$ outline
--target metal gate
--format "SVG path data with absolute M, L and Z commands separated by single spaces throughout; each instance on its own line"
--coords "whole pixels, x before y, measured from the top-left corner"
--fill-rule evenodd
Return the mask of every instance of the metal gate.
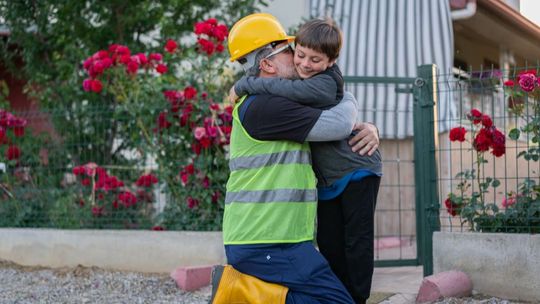
M 439 229 L 439 207 L 437 189 L 436 151 L 437 141 L 437 91 L 436 70 L 434 65 L 425 65 L 417 67 L 417 78 L 393 77 L 345 77 L 345 89 L 354 93 L 359 91 L 358 87 L 379 86 L 393 88 L 396 93 L 410 95 L 413 103 L 413 138 L 389 139 L 382 139 L 380 147 L 383 161 L 383 175 L 380 188 L 375 216 L 375 266 L 381 267 L 423 265 L 425 276 L 433 273 L 432 251 L 432 234 Z M 375 113 L 384 109 L 369 109 Z M 382 103 L 376 102 L 377 108 Z

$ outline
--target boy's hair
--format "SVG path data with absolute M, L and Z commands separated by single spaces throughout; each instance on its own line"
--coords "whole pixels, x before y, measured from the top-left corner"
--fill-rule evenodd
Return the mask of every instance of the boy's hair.
M 295 43 L 322 53 L 326 54 L 330 60 L 335 60 L 339 55 L 342 44 L 342 34 L 336 23 L 330 18 L 324 19 L 313 19 L 308 21 L 300 27 L 296 35 Z

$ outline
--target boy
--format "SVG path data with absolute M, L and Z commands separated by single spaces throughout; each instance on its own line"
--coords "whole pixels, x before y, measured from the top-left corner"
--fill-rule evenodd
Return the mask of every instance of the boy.
M 365 303 L 370 293 L 373 270 L 373 233 L 374 211 L 382 170 L 381 157 L 378 150 L 365 156 L 361 156 L 353 152 L 346 139 L 339 141 L 310 143 L 314 170 L 318 180 L 318 190 L 319 194 L 317 240 L 321 252 L 328 260 L 332 269 L 348 290 L 357 303 Z M 272 94 L 287 97 L 302 104 L 317 108 L 325 109 L 335 106 L 343 97 L 343 78 L 339 69 L 335 62 L 339 54 L 342 42 L 341 32 L 333 21 L 314 19 L 301 26 L 295 39 L 294 65 L 298 74 L 302 79 L 294 80 L 275 78 L 242 77 L 231 90 L 231 98 L 248 94 Z

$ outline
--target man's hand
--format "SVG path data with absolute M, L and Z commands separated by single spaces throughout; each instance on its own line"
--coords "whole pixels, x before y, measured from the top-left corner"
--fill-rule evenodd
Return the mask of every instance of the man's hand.
M 357 123 L 353 129 L 357 131 L 357 133 L 354 137 L 350 139 L 348 143 L 352 146 L 352 151 L 357 152 L 362 156 L 366 154 L 370 156 L 376 151 L 379 146 L 379 138 L 378 131 L 375 125 L 368 123 Z
M 229 95 L 228 94 L 227 99 L 230 103 L 235 104 L 239 97 L 237 96 L 235 91 L 234 86 L 230 88 Z

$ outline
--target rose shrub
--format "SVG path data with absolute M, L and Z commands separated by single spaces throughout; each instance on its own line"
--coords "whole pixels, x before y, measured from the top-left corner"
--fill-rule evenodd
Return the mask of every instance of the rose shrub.
M 137 166 L 155 170 L 156 178 L 161 180 L 160 191 L 166 194 L 164 210 L 155 222 L 166 229 L 219 229 L 223 207 L 224 187 L 228 174 L 226 155 L 231 130 L 232 106 L 223 104 L 224 85 L 230 85 L 232 79 L 223 75 L 226 58 L 223 45 L 228 33 L 227 27 L 211 17 L 194 25 L 196 44 L 180 46 L 175 40 L 168 39 L 164 46 L 165 53 L 134 53 L 126 46 L 114 44 L 103 50 L 99 50 L 84 60 L 83 69 L 88 78 L 83 80 L 82 89 L 90 94 L 98 94 L 111 102 L 112 110 L 129 119 L 117 123 L 116 140 L 137 151 L 137 155 L 132 159 Z M 94 214 L 102 215 L 103 210 L 112 210 L 109 205 L 118 203 L 122 194 L 131 202 L 123 205 L 127 208 L 137 205 L 135 195 L 121 189 L 121 194 L 112 198 L 104 205 L 95 205 L 103 209 L 93 210 Z M 189 63 L 189 78 L 185 77 L 183 65 Z M 138 183 L 147 183 L 148 179 L 140 177 Z
M 505 154 L 505 135 L 494 126 L 491 118 L 474 109 L 466 116 L 471 123 L 471 144 L 476 156 L 474 162 L 476 168 L 463 171 L 456 176 L 460 181 L 456 187 L 456 191 L 449 193 L 444 203 L 447 211 L 451 216 L 460 216 L 463 224 L 467 222 L 472 230 L 490 232 L 540 233 L 540 187 L 537 177 L 526 176 L 520 181 L 516 191 L 509 191 L 498 205 L 496 202 L 485 202 L 485 196 L 490 186 L 496 188 L 500 186 L 500 180 L 482 175 L 481 165 L 487 162 L 483 154 L 489 151 L 497 158 Z M 513 140 L 523 140 L 527 142 L 527 148 L 519 153 L 517 157 L 521 157 L 530 162 L 538 162 L 540 154 L 539 144 L 540 140 L 540 84 L 535 71 L 528 70 L 518 74 L 517 79 L 504 82 L 506 92 L 512 100 L 525 99 L 527 103 L 513 103 L 509 105 L 509 112 L 526 122 L 521 126 L 512 128 L 508 133 L 508 137 Z M 467 130 L 461 126 L 451 129 L 449 136 L 451 141 L 465 142 Z

